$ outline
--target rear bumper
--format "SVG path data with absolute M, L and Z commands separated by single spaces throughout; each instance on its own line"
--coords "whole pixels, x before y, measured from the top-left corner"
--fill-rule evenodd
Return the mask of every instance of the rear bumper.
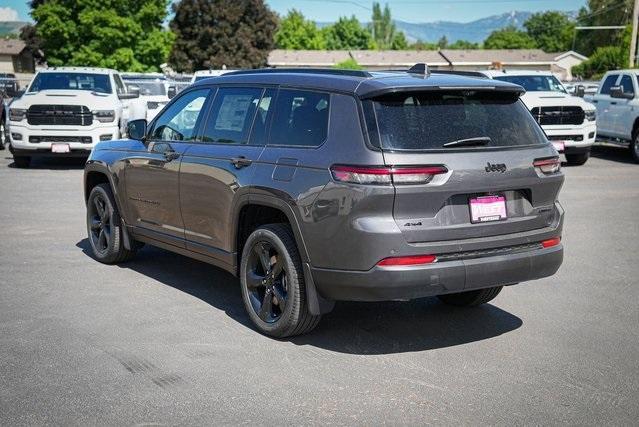
M 383 268 L 377 266 L 367 271 L 350 271 L 313 268 L 312 273 L 316 288 L 322 297 L 333 300 L 367 301 L 405 300 L 503 285 L 509 285 L 550 276 L 558 270 L 563 260 L 563 244 L 554 247 L 504 255 L 439 262 L 419 266 Z

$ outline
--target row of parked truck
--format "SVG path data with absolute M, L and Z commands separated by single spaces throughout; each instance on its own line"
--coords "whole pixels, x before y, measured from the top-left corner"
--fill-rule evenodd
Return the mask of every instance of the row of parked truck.
M 97 142 L 124 137 L 128 121 L 143 118 L 150 122 L 170 101 L 175 94 L 196 81 L 224 73 L 228 70 L 200 71 L 187 80 L 170 80 L 163 74 L 120 73 L 115 70 L 79 67 L 64 67 L 41 70 L 24 91 L 16 91 L 14 100 L 8 106 L 3 103 L 0 118 L 0 149 L 9 144 L 17 167 L 27 167 L 34 156 L 87 156 Z M 584 94 L 584 87 L 576 84 L 572 95 L 551 72 L 492 70 L 469 73 L 476 77 L 488 78 L 517 84 L 527 90 L 521 99 L 557 150 L 564 154 L 569 164 L 582 165 L 588 160 L 591 147 L 596 141 L 627 146 L 634 160 L 639 162 L 639 104 L 635 96 L 639 91 L 638 72 L 634 70 L 612 71 L 606 74 L 595 94 Z

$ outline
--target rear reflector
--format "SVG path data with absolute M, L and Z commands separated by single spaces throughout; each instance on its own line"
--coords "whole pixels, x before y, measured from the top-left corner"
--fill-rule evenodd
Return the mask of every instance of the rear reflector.
M 402 266 L 417 265 L 433 263 L 437 260 L 436 256 L 432 255 L 418 255 L 416 256 L 412 256 L 396 257 L 386 258 L 382 260 L 378 263 L 378 266 L 386 267 L 391 266 Z
M 561 238 L 560 237 L 556 237 L 554 238 L 548 239 L 541 242 L 543 248 L 547 248 L 556 246 L 560 244 L 561 240 Z
M 542 173 L 547 174 L 551 174 L 555 173 L 559 171 L 561 166 L 561 163 L 558 157 L 554 157 L 552 158 L 538 159 L 533 162 L 533 166 L 540 169 Z
M 448 172 L 447 168 L 443 166 L 398 167 L 372 166 L 354 166 L 336 165 L 331 167 L 331 172 L 335 181 L 359 184 L 388 184 L 392 183 L 401 185 L 420 184 L 425 184 L 431 181 L 434 176 L 440 174 L 444 174 Z

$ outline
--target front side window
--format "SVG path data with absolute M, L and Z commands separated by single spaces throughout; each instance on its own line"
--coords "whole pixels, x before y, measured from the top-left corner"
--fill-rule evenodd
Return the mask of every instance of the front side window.
M 114 75 L 114 79 L 116 87 L 116 93 L 119 95 L 127 92 L 124 84 L 119 75 L 115 74 L 117 75 Z
M 108 74 L 83 73 L 67 72 L 43 72 L 37 74 L 29 88 L 29 92 L 38 92 L 44 90 L 83 90 L 101 93 L 112 93 L 112 89 L 109 76 Z
M 542 131 L 516 94 L 504 92 L 467 90 L 469 91 L 435 91 L 393 94 L 383 96 L 370 101 L 373 110 L 372 119 L 377 121 L 379 136 L 371 139 L 381 141 L 381 148 L 391 151 L 402 150 L 452 149 L 471 146 L 496 147 L 504 147 L 545 144 L 546 140 Z M 371 120 L 371 115 L 367 115 L 367 120 Z
M 201 89 L 188 92 L 183 95 L 174 102 L 156 119 L 151 132 L 151 139 L 155 140 L 170 141 L 191 141 L 195 139 L 199 122 L 202 115 L 202 109 L 209 93 L 209 89 Z
M 270 135 L 270 144 L 277 145 L 309 146 L 314 147 L 321 145 L 327 138 L 329 113 L 330 97 L 329 93 L 283 89 L 279 91 L 276 103 L 272 127 Z
M 504 81 L 522 86 L 527 92 L 541 91 L 545 91 L 566 93 L 565 89 L 556 77 L 549 75 L 501 75 L 494 78 L 496 80 Z
M 606 78 L 602 85 L 600 92 L 600 94 L 605 95 L 610 95 L 611 89 L 615 84 L 617 80 L 619 75 L 617 74 L 613 74 L 606 77 Z
M 253 120 L 263 91 L 261 88 L 220 88 L 213 102 L 202 138 L 203 142 L 227 144 L 247 144 Z
M 165 83 L 161 81 L 157 82 L 153 81 L 138 81 L 130 80 L 126 82 L 127 89 L 131 92 L 133 88 L 139 90 L 140 96 L 164 96 L 167 94 L 166 87 Z

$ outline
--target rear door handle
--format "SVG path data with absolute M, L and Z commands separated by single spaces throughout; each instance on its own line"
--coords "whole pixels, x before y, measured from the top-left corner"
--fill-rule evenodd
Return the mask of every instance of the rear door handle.
M 248 159 L 244 156 L 239 156 L 230 159 L 231 163 L 238 169 L 248 166 L 252 164 L 252 160 Z
M 609 104 L 614 105 L 618 104 L 616 103 L 618 102 L 612 102 Z
M 180 154 L 174 151 L 165 151 L 164 154 L 164 156 L 167 162 L 177 159 L 180 157 Z

